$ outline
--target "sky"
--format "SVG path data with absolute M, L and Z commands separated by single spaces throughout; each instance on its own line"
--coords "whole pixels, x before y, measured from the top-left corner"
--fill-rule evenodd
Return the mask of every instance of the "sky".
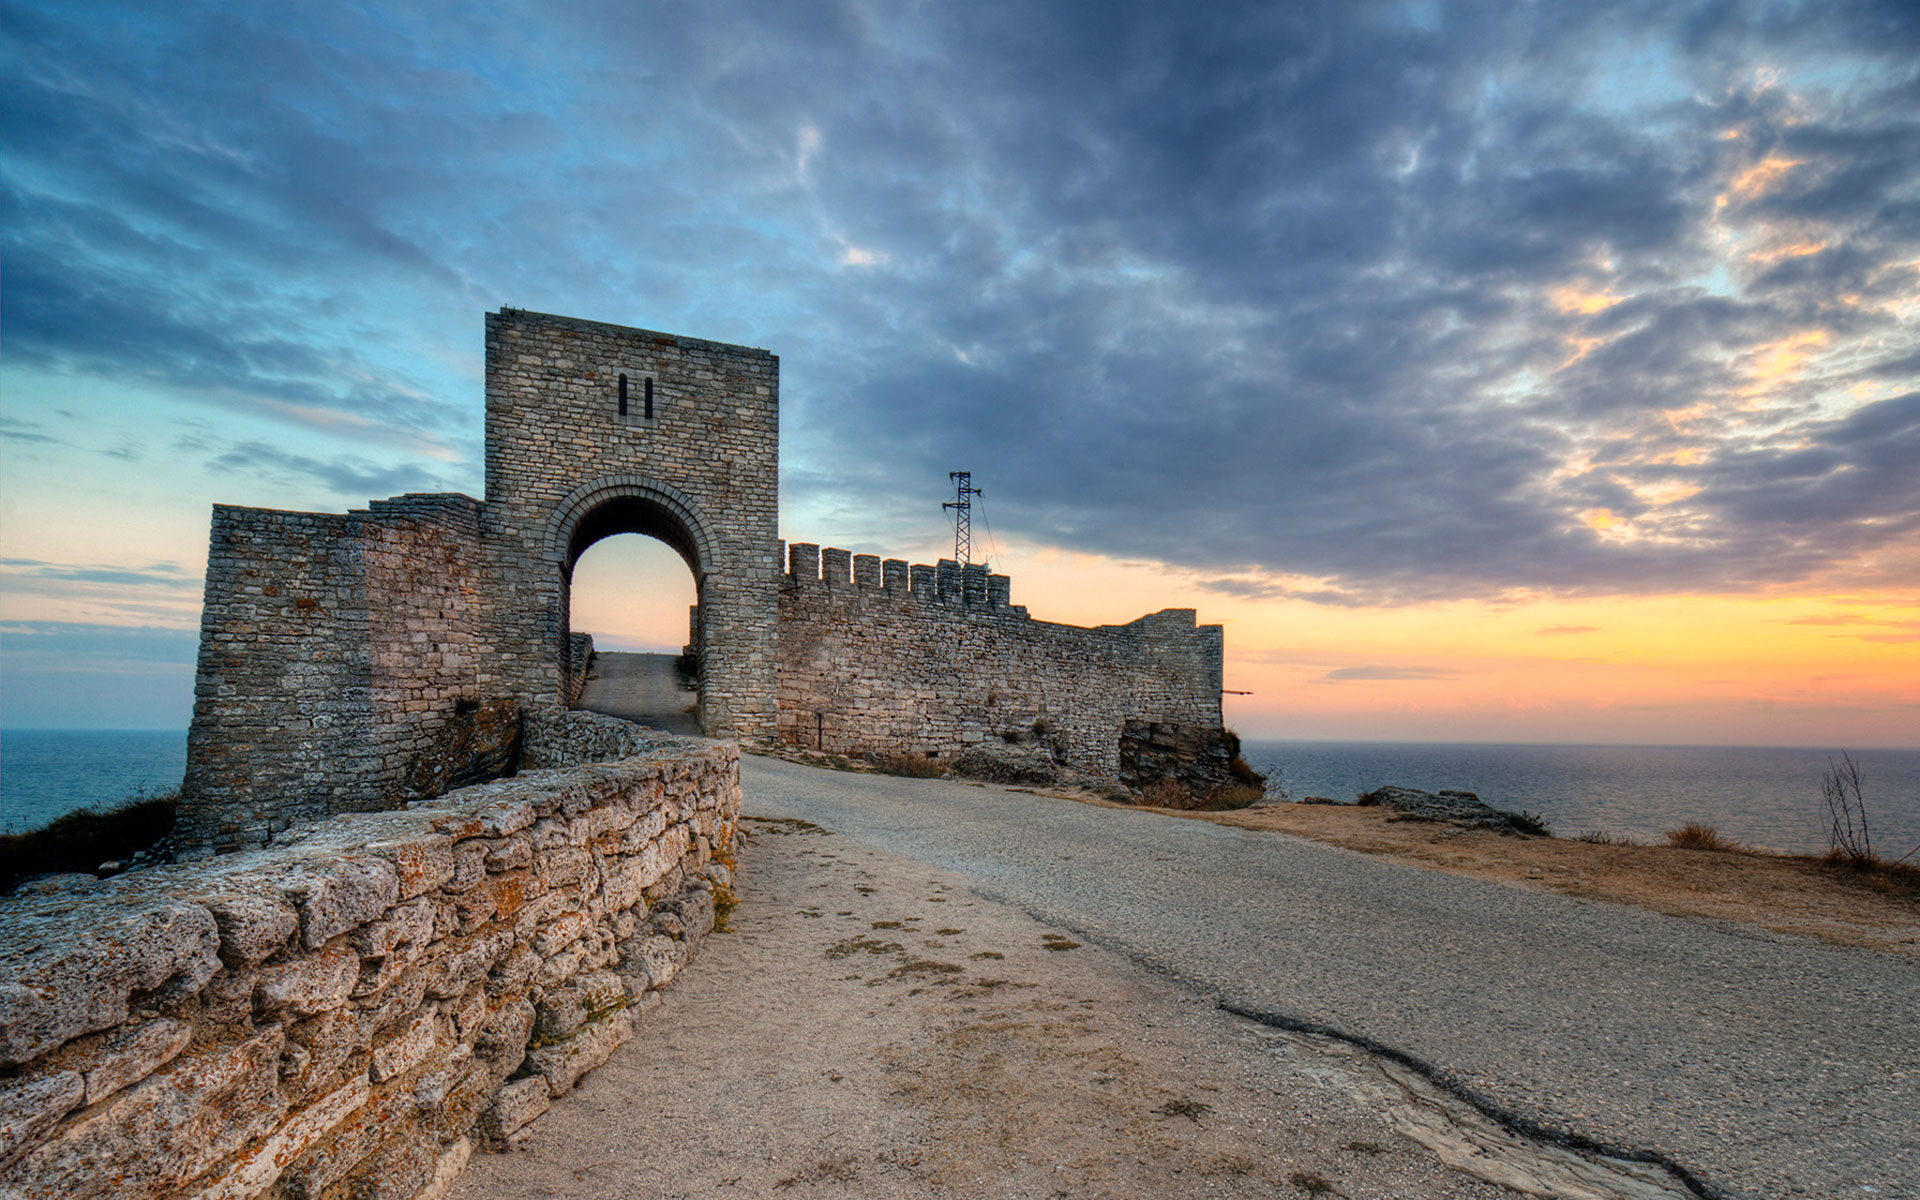
M 782 359 L 782 536 L 926 562 L 951 551 L 948 471 L 966 468 L 983 489 L 974 537 L 1037 618 L 1091 625 L 1177 605 L 1227 627 L 1228 719 L 1246 736 L 1402 740 L 1920 746 L 1920 11 L 1910 3 L 898 3 L 0 4 L 0 727 L 185 727 L 211 503 L 337 512 L 404 491 L 482 491 L 482 314 L 508 305 L 763 347 Z M 574 620 L 611 647 L 678 648 L 693 585 L 677 558 L 629 535 L 582 560 Z

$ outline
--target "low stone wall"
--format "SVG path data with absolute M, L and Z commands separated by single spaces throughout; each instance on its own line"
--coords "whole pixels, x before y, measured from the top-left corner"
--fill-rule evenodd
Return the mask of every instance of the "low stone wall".
M 731 745 L 669 741 L 618 762 L 536 770 L 387 813 L 347 814 L 299 830 L 273 847 L 103 879 L 58 876 L 0 901 L 0 1194 L 11 1197 L 381 1200 L 437 1195 L 477 1146 L 511 1146 L 551 1102 L 631 1036 L 713 924 L 714 896 L 731 878 L 712 855 L 730 844 L 739 804 L 738 753 Z M 572 718 L 547 721 L 542 736 L 566 748 Z M 580 728 L 603 743 L 619 741 L 589 721 Z

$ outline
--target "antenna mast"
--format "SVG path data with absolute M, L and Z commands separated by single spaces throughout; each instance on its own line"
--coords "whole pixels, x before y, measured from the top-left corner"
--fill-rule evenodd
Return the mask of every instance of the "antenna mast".
M 957 483 L 957 500 L 943 503 L 943 509 L 953 510 L 955 515 L 955 560 L 963 568 L 971 563 L 970 515 L 971 503 L 970 497 L 983 494 L 982 490 L 971 486 L 971 473 L 967 471 L 950 471 L 950 479 Z

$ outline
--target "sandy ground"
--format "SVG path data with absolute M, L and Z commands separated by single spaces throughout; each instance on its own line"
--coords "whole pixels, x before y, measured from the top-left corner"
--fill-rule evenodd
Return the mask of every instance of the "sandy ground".
M 1433 869 L 1586 898 L 1632 904 L 1679 917 L 1732 921 L 1920 959 L 1920 888 L 1829 868 L 1810 858 L 1686 849 L 1662 845 L 1605 845 L 1570 839 L 1508 836 L 1404 819 L 1383 808 L 1281 804 L 1225 813 L 1177 814 L 1248 829 L 1282 832 Z
M 1497 1178 L 1537 1195 L 1666 1197 L 1677 1194 L 1655 1180 L 1607 1186 L 1607 1167 L 1523 1144 L 1348 1046 L 1285 1034 L 1227 1014 L 1172 982 L 970 892 L 963 880 L 796 820 L 747 819 L 740 875 L 741 905 L 628 1046 L 539 1122 L 525 1150 L 477 1157 L 451 1193 L 455 1198 L 824 1196 L 869 1197 L 1315 1197 L 1487 1200 L 1516 1194 L 1484 1180 Z

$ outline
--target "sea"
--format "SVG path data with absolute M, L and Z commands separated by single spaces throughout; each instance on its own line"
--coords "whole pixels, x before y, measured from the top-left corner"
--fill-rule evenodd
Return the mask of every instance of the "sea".
M 0 729 L 0 833 L 16 833 L 39 828 L 65 813 L 88 807 L 110 807 L 139 795 L 169 792 L 179 787 L 185 770 L 187 736 L 184 730 L 157 731 L 31 730 Z
M 1824 851 L 1829 847 L 1820 784 L 1833 752 L 1815 749 L 1724 747 L 1550 745 L 1246 740 L 1243 755 L 1296 800 L 1316 796 L 1344 802 L 1381 785 L 1472 791 L 1494 807 L 1540 813 L 1560 837 L 1596 833 L 1658 843 L 1665 831 L 1691 822 L 1713 826 L 1723 836 L 1765 849 L 1795 853 Z M 0 731 L 0 833 L 34 829 L 69 811 L 178 787 L 185 768 L 185 731 Z M 1920 750 L 1870 749 L 1851 752 L 1862 773 L 1873 848 L 1894 859 L 1920 845 Z
M 1383 785 L 1472 792 L 1496 808 L 1537 812 L 1562 838 L 1594 833 L 1659 843 L 1666 831 L 1692 822 L 1713 827 L 1723 836 L 1758 848 L 1790 853 L 1820 853 L 1829 849 L 1827 815 L 1820 783 L 1839 751 L 1793 748 L 1245 740 L 1243 757 L 1296 800 L 1319 797 L 1345 802 Z M 1860 773 L 1873 849 L 1883 857 L 1898 858 L 1920 845 L 1920 749 L 1868 749 L 1849 752 Z

